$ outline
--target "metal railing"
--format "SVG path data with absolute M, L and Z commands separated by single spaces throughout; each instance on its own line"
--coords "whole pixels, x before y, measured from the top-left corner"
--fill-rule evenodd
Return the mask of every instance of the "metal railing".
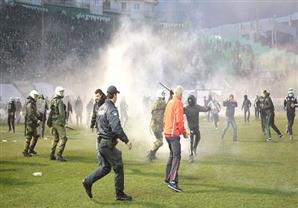
M 89 1 L 82 1 L 78 2 L 73 0 L 42 0 L 43 4 L 47 4 L 60 6 L 71 7 L 86 8 L 90 8 L 90 4 Z

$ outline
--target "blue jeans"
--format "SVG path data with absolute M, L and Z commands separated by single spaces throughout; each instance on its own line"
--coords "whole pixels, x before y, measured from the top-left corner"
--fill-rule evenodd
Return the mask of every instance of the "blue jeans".
M 232 117 L 226 117 L 226 125 L 222 134 L 222 139 L 223 139 L 225 135 L 227 130 L 228 130 L 229 126 L 231 125 L 233 132 L 233 141 L 237 141 L 237 126 L 235 120 L 235 118 L 234 117 L 230 118 Z

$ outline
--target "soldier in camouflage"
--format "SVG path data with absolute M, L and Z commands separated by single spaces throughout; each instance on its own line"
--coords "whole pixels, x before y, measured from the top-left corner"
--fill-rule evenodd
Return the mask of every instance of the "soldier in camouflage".
M 48 125 L 52 127 L 52 131 L 54 135 L 54 139 L 51 148 L 50 156 L 50 160 L 51 160 L 66 161 L 63 156 L 63 151 L 64 151 L 67 140 L 66 131 L 65 124 L 66 126 L 66 107 L 64 103 L 63 102 L 64 92 L 64 88 L 59 86 L 55 88 L 55 97 L 51 100 L 50 105 L 50 110 L 51 110 L 49 118 L 50 122 L 48 122 Z M 59 145 L 57 154 L 57 158 L 56 159 L 55 154 L 56 148 L 60 139 L 60 143 Z
M 166 107 L 165 96 L 165 92 L 162 90 L 161 90 L 157 92 L 157 99 L 154 104 L 151 112 L 152 116 L 151 120 L 150 127 L 156 138 L 155 143 L 154 141 L 152 149 L 149 152 L 147 156 L 148 160 L 151 161 L 156 159 L 156 153 L 158 150 L 163 144 L 163 133 L 162 135 L 163 129 L 163 120 L 164 112 Z
M 41 119 L 36 107 L 36 101 L 39 95 L 39 94 L 36 90 L 32 90 L 29 95 L 26 101 L 25 108 L 26 106 L 25 123 L 25 137 L 26 135 L 25 145 L 24 149 L 23 154 L 25 157 L 31 157 L 33 153 L 34 154 L 38 154 L 34 150 L 34 149 L 37 143 L 39 136 L 37 132 L 38 124 Z

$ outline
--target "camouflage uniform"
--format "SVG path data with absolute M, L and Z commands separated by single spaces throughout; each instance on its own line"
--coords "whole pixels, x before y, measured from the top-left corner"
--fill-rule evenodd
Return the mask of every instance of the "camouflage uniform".
M 52 124 L 52 132 L 54 135 L 54 139 L 51 148 L 50 158 L 51 160 L 55 160 L 56 159 L 55 154 L 56 148 L 59 141 L 60 140 L 61 140 L 58 148 L 57 157 L 58 160 L 64 161 L 64 159 L 62 156 L 67 140 L 65 125 L 66 125 L 66 107 L 64 103 L 63 102 L 62 97 L 56 96 L 51 100 L 50 105 L 51 112 L 52 114 L 50 120 L 51 118 Z
M 158 150 L 163 144 L 163 133 L 162 135 L 163 129 L 163 118 L 166 105 L 166 103 L 164 99 L 162 98 L 158 98 L 154 104 L 151 112 L 152 116 L 151 120 L 150 127 L 154 134 L 156 138 L 155 143 L 154 141 L 152 149 L 149 152 L 147 156 L 148 159 L 151 160 L 156 159 L 156 157 L 155 155 Z
M 25 126 L 25 134 L 26 138 L 24 150 L 23 152 L 24 156 L 30 156 L 31 153 L 36 154 L 36 153 L 34 150 L 35 147 L 37 142 L 40 135 L 39 136 L 37 132 L 38 124 L 38 120 L 40 120 L 41 119 L 36 107 L 36 102 L 33 98 L 29 97 L 28 96 L 26 103 Z

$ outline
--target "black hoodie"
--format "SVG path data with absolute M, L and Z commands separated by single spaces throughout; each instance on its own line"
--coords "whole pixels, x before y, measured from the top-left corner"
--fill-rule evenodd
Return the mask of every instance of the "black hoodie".
M 210 110 L 210 107 L 205 107 L 201 106 L 196 103 L 196 98 L 192 95 L 191 94 L 188 98 L 188 101 L 192 101 L 185 107 L 184 108 L 184 113 L 186 116 L 188 123 L 189 129 L 192 130 L 197 128 L 198 130 L 199 126 L 199 112 L 206 112 Z

